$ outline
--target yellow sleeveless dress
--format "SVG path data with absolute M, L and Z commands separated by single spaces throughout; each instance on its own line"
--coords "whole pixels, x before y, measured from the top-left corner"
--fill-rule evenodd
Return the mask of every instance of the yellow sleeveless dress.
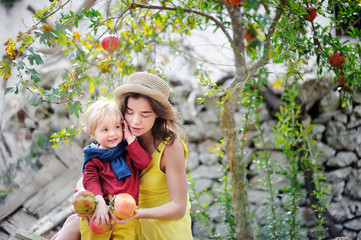
M 167 186 L 166 177 L 165 173 L 160 170 L 160 160 L 167 142 L 165 141 L 159 144 L 158 148 L 159 152 L 155 150 L 152 155 L 152 160 L 148 168 L 141 172 L 139 202 L 139 208 L 150 208 L 162 205 L 169 202 L 169 194 Z M 188 199 L 186 212 L 183 218 L 179 219 L 171 220 L 147 219 L 138 219 L 136 235 L 136 240 L 189 240 L 193 239 L 191 228 L 190 203 Z M 183 145 L 186 158 L 188 154 L 188 150 L 183 141 L 180 139 Z

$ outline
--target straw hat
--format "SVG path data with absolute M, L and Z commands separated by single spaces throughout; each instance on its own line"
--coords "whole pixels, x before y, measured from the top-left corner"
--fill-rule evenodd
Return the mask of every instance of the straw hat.
M 168 84 L 164 80 L 157 76 L 146 72 L 138 72 L 129 76 L 127 83 L 124 84 L 118 87 L 114 90 L 114 96 L 117 100 L 121 100 L 121 99 L 124 94 L 132 92 L 141 94 L 152 98 L 160 103 L 165 107 L 172 110 L 172 106 L 168 99 L 169 99 L 170 89 Z

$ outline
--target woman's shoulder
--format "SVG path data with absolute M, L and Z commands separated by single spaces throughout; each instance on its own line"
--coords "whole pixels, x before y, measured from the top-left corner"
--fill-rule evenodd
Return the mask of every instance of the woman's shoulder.
M 170 154 L 185 153 L 186 157 L 187 156 L 188 151 L 186 146 L 184 142 L 181 138 L 177 137 L 172 141 L 168 141 L 165 147 L 165 152 L 166 154 Z
M 166 144 L 165 143 L 166 147 L 166 148 L 179 147 L 183 146 L 182 145 L 182 142 L 180 138 L 176 137 L 173 138 L 175 139 L 169 139 L 169 138 L 165 140 Z
M 165 148 L 168 149 L 172 149 L 174 148 L 176 149 L 180 148 L 178 149 L 183 149 L 185 145 L 184 141 L 179 137 L 175 137 L 172 139 L 169 138 L 164 141 L 165 143 Z

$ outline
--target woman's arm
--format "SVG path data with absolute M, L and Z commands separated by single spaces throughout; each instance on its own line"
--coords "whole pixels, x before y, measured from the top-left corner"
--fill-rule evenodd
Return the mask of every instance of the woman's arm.
M 143 218 L 162 219 L 167 220 L 174 219 L 178 219 L 183 217 L 185 213 L 187 205 L 187 178 L 185 162 L 185 155 L 183 145 L 178 138 L 171 144 L 166 146 L 162 157 L 161 164 L 161 169 L 165 172 L 168 188 L 170 200 L 169 202 L 163 205 L 157 207 L 145 209 L 139 209 L 136 213 L 135 218 Z
M 83 177 L 81 177 L 78 181 L 76 185 L 76 189 L 74 190 L 79 191 L 85 190 L 83 184 Z

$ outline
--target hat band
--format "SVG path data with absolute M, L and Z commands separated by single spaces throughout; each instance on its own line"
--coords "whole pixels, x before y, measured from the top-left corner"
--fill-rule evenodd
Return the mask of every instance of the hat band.
M 140 84 L 143 86 L 151 89 L 153 90 L 155 89 L 150 86 L 144 84 Z

